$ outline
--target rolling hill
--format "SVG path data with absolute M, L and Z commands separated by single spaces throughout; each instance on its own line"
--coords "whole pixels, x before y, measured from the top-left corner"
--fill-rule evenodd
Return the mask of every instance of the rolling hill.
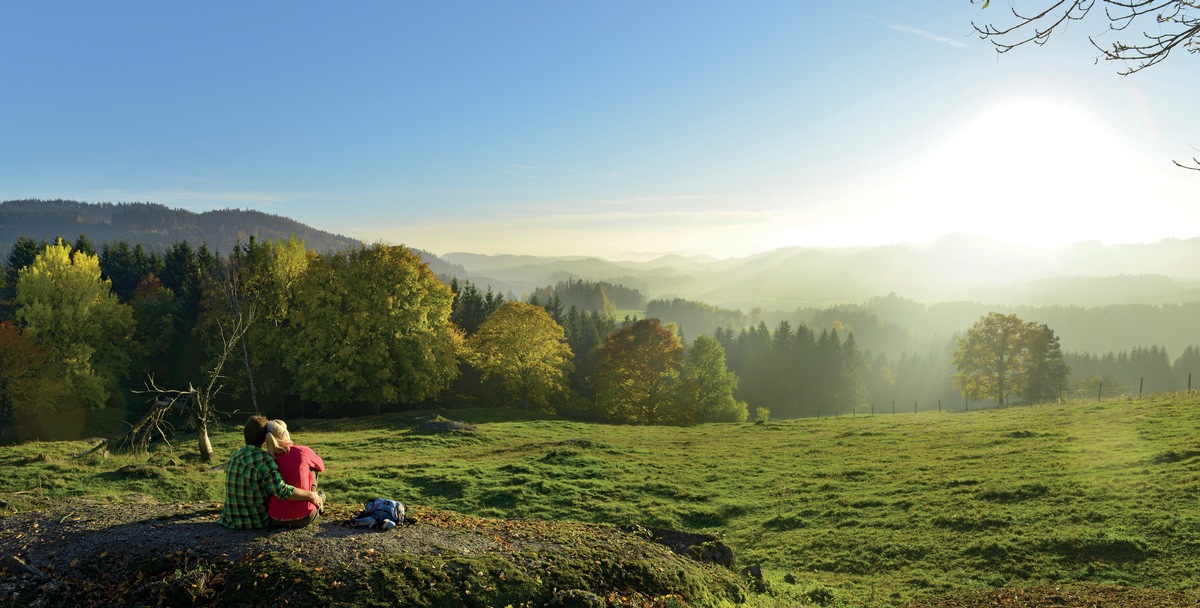
M 0 202 L 0 240 L 6 256 L 8 247 L 20 237 L 51 241 L 57 237 L 72 241 L 83 233 L 98 246 L 102 243 L 124 240 L 132 244 L 141 244 L 150 251 L 162 251 L 173 243 L 185 241 L 197 246 L 205 242 L 210 249 L 228 253 L 238 242 L 245 243 L 252 237 L 261 240 L 282 240 L 294 235 L 304 240 L 309 249 L 323 252 L 342 249 L 360 243 L 354 239 L 316 229 L 287 218 L 251 210 L 227 209 L 197 213 L 153 203 L 103 203 L 95 204 L 63 200 L 43 200 L 32 199 Z

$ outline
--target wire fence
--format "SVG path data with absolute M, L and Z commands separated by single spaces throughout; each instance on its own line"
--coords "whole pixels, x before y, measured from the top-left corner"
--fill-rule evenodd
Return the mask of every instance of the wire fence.
M 993 400 L 987 401 L 971 401 L 961 400 L 943 403 L 941 399 L 926 403 L 919 401 L 875 403 L 865 406 L 840 410 L 832 409 L 818 413 L 817 417 L 833 417 L 863 415 L 890 415 L 936 411 L 965 411 L 994 409 L 1000 407 L 1015 407 L 1037 405 L 1047 403 L 1070 403 L 1099 402 L 1126 399 L 1137 397 L 1171 394 L 1194 396 L 1200 395 L 1200 389 L 1193 389 L 1191 374 L 1188 374 L 1186 388 L 1159 390 L 1148 390 L 1144 377 L 1135 384 L 1099 383 L 1095 386 L 1081 387 L 1063 390 L 1059 394 L 1034 402 L 1019 402 L 1000 405 Z
M 1099 384 L 1095 387 L 1084 387 L 1063 391 L 1058 400 L 1063 401 L 1100 401 L 1125 398 L 1142 394 L 1143 384 L 1136 385 L 1131 384 L 1125 385 L 1116 384 L 1110 385 Z

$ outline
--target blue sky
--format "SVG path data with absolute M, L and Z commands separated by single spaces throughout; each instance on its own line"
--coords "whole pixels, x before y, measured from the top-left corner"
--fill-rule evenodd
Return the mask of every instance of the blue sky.
M 1193 56 L 1182 53 L 1143 73 L 1122 78 L 1113 64 L 1097 63 L 1085 36 L 1104 32 L 1106 21 L 1081 22 L 1047 45 L 1000 55 L 972 34 L 971 21 L 1004 20 L 1006 2 L 984 10 L 968 1 L 819 3 L 615 2 L 205 2 L 0 2 L 0 198 L 67 198 L 92 202 L 152 201 L 196 211 L 227 207 L 256 209 L 368 241 L 402 243 L 431 251 L 627 257 L 632 253 L 683 251 L 734 257 L 781 246 L 845 246 L 927 241 L 948 233 L 975 232 L 1012 242 L 1051 247 L 1087 240 L 1117 243 L 1200 236 L 1199 173 L 1174 168 L 1169 161 L 1199 155 L 1200 130 L 1187 103 L 1198 96 Z

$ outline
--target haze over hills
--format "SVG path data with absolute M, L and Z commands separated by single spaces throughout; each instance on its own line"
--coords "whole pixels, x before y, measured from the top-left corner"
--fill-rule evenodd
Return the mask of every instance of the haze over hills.
M 924 244 L 837 248 L 784 247 L 745 257 L 718 259 L 707 255 L 671 253 L 653 257 L 639 252 L 637 260 L 613 260 L 576 256 L 488 255 L 458 252 L 438 256 L 421 250 L 419 242 L 410 244 L 439 276 L 463 278 L 516 298 L 569 278 L 618 283 L 641 291 L 649 298 L 683 298 L 728 308 L 778 310 L 860 303 L 892 292 L 919 302 L 970 301 L 1000 305 L 1057 305 L 1162 304 L 1200 301 L 1200 238 L 1170 239 L 1148 244 L 1106 245 L 1094 241 L 1047 249 L 1019 246 L 973 235 L 955 234 Z M 49 240 L 57 236 L 73 239 L 83 232 L 97 244 L 119 240 L 140 243 L 154 252 L 182 239 L 225 252 L 252 236 L 261 239 L 283 239 L 294 233 L 311 249 L 324 252 L 361 244 L 357 240 L 314 228 L 287 218 L 254 211 L 232 209 L 195 213 L 151 203 L 93 204 L 71 201 L 24 200 L 0 202 L 0 245 L 6 249 L 20 236 Z
M 1105 246 L 1095 242 L 1054 249 L 1043 249 L 1013 245 L 961 233 L 926 244 L 831 249 L 792 247 L 781 248 L 742 258 L 716 259 L 705 256 L 669 255 L 647 261 L 612 261 L 589 258 L 514 256 L 449 253 L 441 257 L 464 268 L 475 283 L 490 282 L 493 288 L 519 294 L 566 277 L 611 281 L 642 289 L 649 298 L 684 298 L 732 308 L 793 309 L 799 307 L 862 302 L 892 292 L 923 302 L 970 300 L 998 304 L 1058 305 L 1151 304 L 1200 301 L 1200 274 L 1193 261 L 1200 258 L 1200 238 L 1165 240 L 1154 244 Z

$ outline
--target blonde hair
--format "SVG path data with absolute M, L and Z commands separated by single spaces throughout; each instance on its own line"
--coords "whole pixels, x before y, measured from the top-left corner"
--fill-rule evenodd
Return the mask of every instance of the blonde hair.
M 266 439 L 265 448 L 267 452 L 273 456 L 277 456 L 288 452 L 293 443 L 288 430 L 286 423 L 282 420 L 275 419 L 268 422 L 266 426 Z

